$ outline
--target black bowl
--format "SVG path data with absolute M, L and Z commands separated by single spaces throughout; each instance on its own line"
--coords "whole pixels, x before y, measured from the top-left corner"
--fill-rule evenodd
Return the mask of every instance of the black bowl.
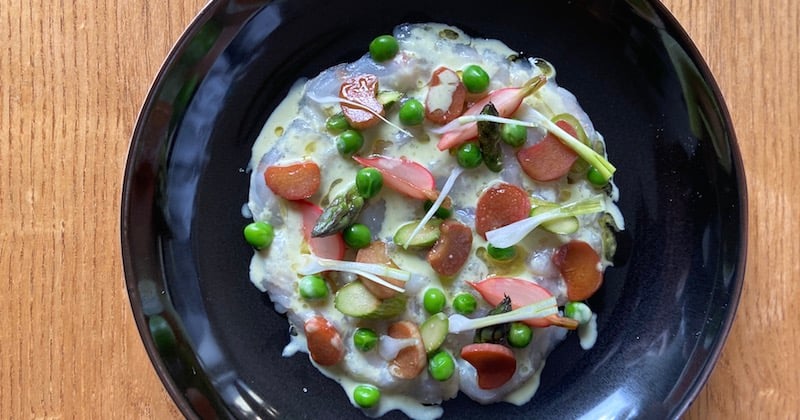
M 641 0 L 463 2 L 406 0 L 399 2 L 222 0 L 210 2 L 173 49 L 147 98 L 134 133 L 125 176 L 122 209 L 122 247 L 127 286 L 135 318 L 148 353 L 165 386 L 184 415 L 206 417 L 350 418 L 359 416 L 337 384 L 319 374 L 304 355 L 281 358 L 288 332 L 285 318 L 275 313 L 269 299 L 249 283 L 248 264 L 253 252 L 240 236 L 249 180 L 245 171 L 252 145 L 264 121 L 299 76 L 312 77 L 328 66 L 360 57 L 373 37 L 388 32 L 399 23 L 433 21 L 456 25 L 472 36 L 500 39 L 521 52 L 548 59 L 558 68 L 558 82 L 573 92 L 604 136 L 615 165 L 627 229 L 620 234 L 616 265 L 608 270 L 603 288 L 591 301 L 599 319 L 599 338 L 593 350 L 582 351 L 573 335 L 558 347 L 547 362 L 538 392 L 530 403 L 519 407 L 504 403 L 485 408 L 462 396 L 444 403 L 446 419 L 515 418 L 677 417 L 687 408 L 710 374 L 733 320 L 742 285 L 746 244 L 746 190 L 741 160 L 723 98 L 692 42 L 659 2 Z M 399 411 L 386 417 L 401 418 Z

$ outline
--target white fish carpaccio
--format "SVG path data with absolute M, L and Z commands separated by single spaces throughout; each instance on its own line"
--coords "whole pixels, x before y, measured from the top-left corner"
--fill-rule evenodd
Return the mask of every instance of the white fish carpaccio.
M 265 184 L 263 172 L 269 165 L 311 159 L 321 167 L 321 189 L 308 200 L 319 205 L 350 188 L 360 165 L 336 152 L 335 135 L 325 130 L 326 118 L 340 111 L 340 105 L 320 99 L 336 97 L 343 80 L 354 75 L 369 73 L 378 77 L 380 89 L 401 92 L 404 100 L 415 98 L 424 104 L 431 75 L 440 65 L 456 70 L 478 63 L 490 76 L 490 90 L 521 85 L 542 71 L 532 59 L 509 59 L 517 54 L 498 40 L 473 39 L 457 28 L 436 24 L 401 25 L 393 31 L 401 50 L 392 60 L 378 64 L 367 55 L 354 62 L 331 67 L 310 80 L 300 80 L 271 115 L 255 144 L 249 168 L 252 172 L 248 206 L 255 220 L 272 223 L 276 233 L 270 248 L 256 252 L 250 264 L 250 280 L 260 291 L 268 293 L 278 312 L 285 313 L 298 335 L 292 337 L 283 355 L 308 351 L 302 327 L 305 319 L 321 314 L 337 328 L 346 346 L 344 360 L 333 366 L 316 366 L 324 375 L 339 382 L 352 403 L 354 387 L 365 382 L 381 389 L 380 404 L 363 412 L 375 417 L 397 408 L 412 418 L 435 419 L 444 413 L 438 403 L 455 397 L 460 391 L 482 404 L 505 401 L 520 405 L 526 403 L 535 393 L 546 357 L 568 333 L 558 326 L 535 330 L 533 343 L 522 349 L 514 349 L 518 370 L 506 384 L 494 390 L 479 389 L 474 368 L 459 357 L 461 347 L 472 342 L 473 332 L 449 334 L 441 348 L 454 356 L 457 368 L 452 378 L 438 382 L 425 371 L 414 379 L 398 379 L 389 374 L 387 363 L 378 350 L 363 352 L 354 348 L 352 337 L 357 327 L 367 326 L 384 335 L 389 321 L 353 319 L 337 311 L 331 297 L 321 302 L 308 302 L 298 295 L 296 268 L 309 248 L 302 235 L 302 218 L 292 205 L 275 195 Z M 492 308 L 467 284 L 499 273 L 485 258 L 486 240 L 474 233 L 471 255 L 462 269 L 452 278 L 440 279 L 428 264 L 423 253 L 406 251 L 391 241 L 398 226 L 425 215 L 422 204 L 384 187 L 360 214 L 359 222 L 370 227 L 374 240 L 386 241 L 391 258 L 400 269 L 425 276 L 430 286 L 444 289 L 449 301 L 459 293 L 472 293 L 480 304 L 473 316 L 483 316 Z M 511 148 L 503 145 L 503 171 L 494 174 L 485 168 L 463 171 L 450 192 L 456 220 L 474 228 L 475 203 L 484 188 L 501 181 L 516 184 L 537 198 L 556 201 L 566 190 L 573 199 L 597 194 L 595 189 L 585 181 L 536 183 L 522 172 Z M 425 166 L 432 173 L 439 189 L 457 164 L 453 155 L 436 149 L 438 127 L 426 120 L 420 127 L 406 127 L 411 136 L 386 123 L 364 130 L 365 145 L 358 154 L 377 153 L 410 159 Z M 520 244 L 529 254 L 515 269 L 512 276 L 532 281 L 548 289 L 562 306 L 566 301 L 566 286 L 550 260 L 555 247 L 571 239 L 582 239 L 603 255 L 600 222 L 601 214 L 580 215 L 581 230 L 558 238 L 553 233 L 534 231 Z M 548 116 L 566 113 L 575 116 L 590 139 L 600 144 L 604 141 L 571 93 L 556 85 L 552 74 L 544 88 L 525 100 L 513 117 L 524 120 L 533 109 Z M 422 306 L 422 293 L 410 294 L 405 312 L 400 317 L 420 325 L 428 316 Z M 527 144 L 533 144 L 544 137 L 543 129 L 528 129 Z M 351 274 L 335 276 L 335 289 L 354 279 Z M 398 126 L 397 104 L 386 112 L 386 117 Z M 445 314 L 454 313 L 448 305 Z M 611 263 L 603 259 L 603 268 Z

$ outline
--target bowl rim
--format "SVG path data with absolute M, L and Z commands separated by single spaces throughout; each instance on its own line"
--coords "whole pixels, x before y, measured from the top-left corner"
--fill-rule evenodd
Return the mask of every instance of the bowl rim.
M 147 125 L 147 116 L 153 111 L 157 94 L 163 88 L 167 74 L 186 51 L 191 40 L 195 38 L 201 27 L 236 0 L 209 0 L 196 14 L 172 46 L 152 81 L 136 118 L 136 122 L 130 138 L 121 191 L 120 234 L 124 278 L 129 304 L 141 339 L 149 359 L 165 389 L 182 414 L 190 419 L 198 417 L 187 397 L 170 373 L 158 351 L 142 306 L 135 303 L 140 293 L 136 288 L 138 281 L 133 269 L 134 258 L 129 249 L 129 234 L 126 222 L 130 217 L 131 185 L 133 181 L 132 166 L 135 160 L 135 148 Z M 730 113 L 722 92 L 708 65 L 692 39 L 677 19 L 660 0 L 645 0 L 646 4 L 652 7 L 657 16 L 668 27 L 710 88 L 712 96 L 720 100 L 720 119 L 730 133 L 729 143 L 731 147 L 730 155 L 733 161 L 733 168 L 738 184 L 739 236 L 738 258 L 729 290 L 729 305 L 721 322 L 721 328 L 701 368 L 670 413 L 670 417 L 678 417 L 687 411 L 707 382 L 717 363 L 734 323 L 744 284 L 747 261 L 748 235 L 749 227 L 747 182 L 742 158 Z M 271 0 L 261 0 L 254 8 L 260 9 L 270 4 Z
M 159 353 L 151 333 L 143 308 L 134 303 L 139 293 L 135 287 L 138 282 L 132 268 L 134 264 L 132 255 L 128 250 L 129 237 L 126 222 L 129 218 L 131 196 L 130 192 L 133 179 L 131 168 L 136 157 L 134 151 L 137 143 L 137 139 L 141 137 L 146 125 L 146 116 L 151 113 L 155 105 L 156 93 L 163 87 L 167 73 L 177 60 L 186 50 L 191 40 L 196 36 L 199 29 L 212 18 L 227 0 L 208 0 L 194 16 L 170 49 L 160 66 L 148 89 L 141 107 L 136 117 L 136 122 L 130 138 L 122 185 L 120 215 L 120 233 L 124 280 L 129 305 L 133 314 L 135 323 L 147 355 L 160 381 L 181 413 L 188 418 L 199 418 L 177 383 L 172 377 Z

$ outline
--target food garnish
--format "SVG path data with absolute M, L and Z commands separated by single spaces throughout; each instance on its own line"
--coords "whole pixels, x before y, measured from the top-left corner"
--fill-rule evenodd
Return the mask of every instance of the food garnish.
M 477 402 L 524 401 L 532 397 L 546 357 L 566 335 L 596 337 L 597 317 L 588 304 L 602 296 L 603 274 L 614 258 L 617 231 L 625 226 L 615 202 L 620 193 L 612 179 L 616 169 L 607 159 L 605 142 L 573 96 L 557 84 L 553 66 L 541 59 L 530 59 L 496 41 L 474 39 L 455 28 L 434 23 L 398 26 L 394 34 L 377 36 L 361 59 L 333 67 L 295 86 L 269 119 L 254 149 L 249 208 L 254 221 L 243 230 L 245 241 L 255 250 L 250 269 L 252 283 L 268 294 L 278 312 L 285 313 L 294 333 L 283 354 L 306 352 L 315 366 L 342 385 L 353 405 L 374 418 L 398 408 L 411 418 L 432 420 L 443 415 L 440 403 L 462 392 Z

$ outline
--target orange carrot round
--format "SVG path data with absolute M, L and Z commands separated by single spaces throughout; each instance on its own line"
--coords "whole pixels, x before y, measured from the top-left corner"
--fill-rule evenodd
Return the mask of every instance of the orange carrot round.
M 528 217 L 531 209 L 530 199 L 527 193 L 522 189 L 514 185 L 505 183 L 501 183 L 492 186 L 482 193 L 477 203 L 475 224 L 476 232 L 485 238 L 486 232 L 512 223 Z
M 426 102 L 425 111 L 427 119 L 437 124 L 446 124 L 459 116 L 463 113 L 467 91 L 456 72 L 446 67 L 439 67 L 433 73 L 429 85 L 429 89 L 426 98 Z
M 573 240 L 562 246 L 555 252 L 552 258 L 554 263 L 558 267 L 567 287 L 567 296 L 570 301 L 581 301 L 589 298 L 598 290 L 602 283 L 603 278 L 600 257 L 588 243 L 577 240 Z
M 391 362 L 389 367 L 389 371 L 392 376 L 403 379 L 412 379 L 416 377 L 423 371 L 427 364 L 427 358 L 425 349 L 419 329 L 416 324 L 410 321 L 399 321 L 392 324 L 388 327 L 387 333 L 391 338 L 405 339 L 409 338 L 416 339 L 416 344 L 404 347 Z
M 567 174 L 578 157 L 577 153 L 567 146 L 562 143 L 557 137 L 549 132 L 541 141 L 531 146 L 520 149 L 517 153 L 517 158 L 523 171 L 534 180 L 543 182 L 556 180 Z M 555 124 L 570 134 L 576 137 L 576 130 L 566 121 L 560 120 Z
M 516 370 L 516 360 L 512 351 L 508 348 L 502 345 L 493 343 L 474 343 L 463 347 L 461 351 L 461 357 L 472 365 L 477 371 L 478 386 L 482 389 L 494 389 L 503 385 L 512 378 Z
M 344 356 L 344 345 L 338 330 L 325 318 L 319 315 L 309 318 L 304 324 L 304 331 L 306 335 L 309 353 L 312 359 L 321 366 L 329 366 L 337 364 Z
M 264 173 L 265 182 L 270 189 L 277 195 L 288 200 L 300 200 L 309 198 L 320 188 L 321 176 L 319 165 L 311 161 L 302 162 L 284 165 L 275 165 L 267 167 Z
M 343 103 L 341 105 L 342 112 L 351 127 L 359 130 L 368 128 L 379 123 L 380 119 L 375 114 L 384 115 L 384 110 L 383 106 L 377 99 L 377 95 L 379 87 L 377 76 L 370 74 L 362 74 L 346 79 L 340 87 L 339 97 L 358 104 L 361 106 Z

